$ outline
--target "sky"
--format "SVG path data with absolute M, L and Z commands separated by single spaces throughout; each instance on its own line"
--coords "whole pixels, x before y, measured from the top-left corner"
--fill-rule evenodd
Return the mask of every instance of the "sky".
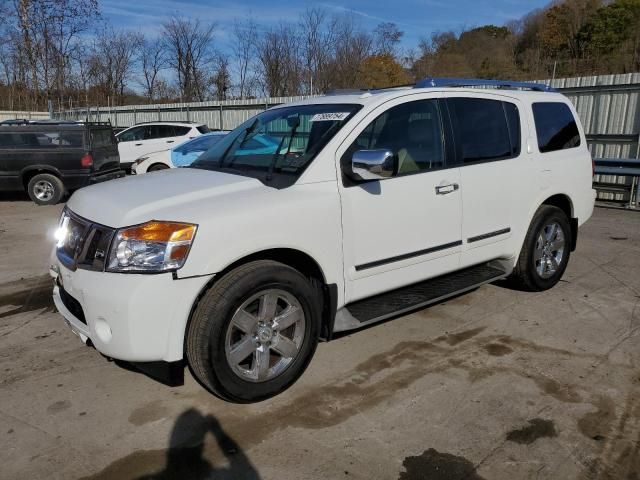
M 283 21 L 296 21 L 299 13 L 310 7 L 321 7 L 330 12 L 341 13 L 352 13 L 361 23 L 364 28 L 371 30 L 380 22 L 395 22 L 405 33 L 402 43 L 403 48 L 416 47 L 421 37 L 429 37 L 432 32 L 453 30 L 458 31 L 486 24 L 502 25 L 511 20 L 517 19 L 534 9 L 545 6 L 550 0 L 492 0 L 487 2 L 475 0 L 354 0 L 288 1 L 279 0 L 100 0 L 102 14 L 118 27 L 131 28 L 151 36 L 161 29 L 162 22 L 169 17 L 179 15 L 198 18 L 206 22 L 216 22 L 216 39 L 220 50 L 230 50 L 231 29 L 235 18 L 242 19 L 250 16 L 259 24 L 269 27 Z

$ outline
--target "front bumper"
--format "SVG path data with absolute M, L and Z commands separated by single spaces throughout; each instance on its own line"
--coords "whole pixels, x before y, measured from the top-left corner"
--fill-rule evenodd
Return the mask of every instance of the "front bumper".
M 85 342 L 89 339 L 97 350 L 107 356 L 117 359 L 134 362 L 165 361 L 169 362 L 182 360 L 185 329 L 193 304 L 213 275 L 183 279 L 174 279 L 171 273 L 153 275 L 145 274 L 123 274 L 79 269 L 72 271 L 59 262 L 54 249 L 51 258 L 50 274 L 54 279 L 53 299 L 56 306 L 73 332 Z

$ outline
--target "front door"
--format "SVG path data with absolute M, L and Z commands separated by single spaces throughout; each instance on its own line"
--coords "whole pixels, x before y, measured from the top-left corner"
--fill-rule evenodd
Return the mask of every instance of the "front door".
M 449 163 L 439 100 L 431 96 L 412 96 L 409 102 L 406 97 L 397 99 L 374 110 L 344 142 L 338 152 L 343 175 L 341 190 L 343 214 L 344 271 L 346 282 L 346 301 L 350 302 L 458 269 L 461 246 L 461 219 L 460 172 L 458 167 Z M 398 175 L 388 179 L 361 183 L 349 181 L 348 172 L 353 151 L 382 148 L 394 152 L 398 160 Z

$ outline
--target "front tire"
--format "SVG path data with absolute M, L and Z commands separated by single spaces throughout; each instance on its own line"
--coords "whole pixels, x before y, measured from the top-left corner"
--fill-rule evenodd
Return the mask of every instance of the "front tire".
M 45 174 L 38 174 L 29 180 L 27 187 L 27 192 L 32 201 L 39 205 L 52 205 L 56 204 L 62 199 L 65 190 L 62 181 L 57 177 L 51 174 L 43 173 Z
M 188 363 L 194 375 L 209 391 L 226 400 L 239 403 L 257 402 L 279 394 L 293 384 L 308 366 L 317 346 L 321 312 L 321 294 L 314 281 L 308 279 L 295 269 L 276 261 L 258 260 L 241 266 L 226 274 L 207 291 L 198 303 L 188 328 L 185 347 Z
M 571 249 L 571 227 L 565 213 L 559 208 L 549 205 L 542 205 L 535 214 L 528 231 L 515 268 L 509 279 L 514 286 L 521 289 L 531 291 L 543 291 L 551 288 L 559 282 L 567 267 Z

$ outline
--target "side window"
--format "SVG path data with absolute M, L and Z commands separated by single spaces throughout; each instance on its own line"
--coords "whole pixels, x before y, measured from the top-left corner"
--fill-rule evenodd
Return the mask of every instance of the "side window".
M 405 175 L 442 168 L 444 164 L 444 146 L 442 129 L 437 100 L 420 100 L 397 105 L 384 112 L 366 127 L 355 140 L 342 158 L 343 165 L 349 166 L 353 153 L 358 150 L 377 149 L 391 150 L 398 158 L 398 175 Z
M 517 107 L 512 104 L 496 100 L 477 98 L 451 98 L 447 100 L 454 125 L 457 146 L 460 159 L 464 164 L 512 158 L 519 154 L 520 146 L 520 128 Z
M 175 133 L 171 136 L 182 136 L 186 135 L 191 131 L 191 127 L 177 126 L 173 126 L 173 129 Z M 205 132 L 200 132 L 203 133 L 207 133 Z
M 539 149 L 542 153 L 578 147 L 580 144 L 580 137 L 578 127 L 571 111 L 566 104 L 558 102 L 541 102 L 532 104 Z
M 138 126 L 140 127 L 135 127 L 125 131 L 121 133 L 118 137 L 119 141 L 123 142 L 132 141 L 136 141 L 143 140 L 145 136 L 145 126 Z

